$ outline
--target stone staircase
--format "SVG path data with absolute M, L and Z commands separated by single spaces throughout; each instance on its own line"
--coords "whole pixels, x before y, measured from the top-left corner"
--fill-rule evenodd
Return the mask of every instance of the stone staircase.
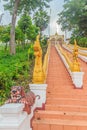
M 70 77 L 67 71 L 62 62 L 55 49 L 55 47 L 51 47 L 50 58 L 48 69 L 47 84 L 48 84 L 47 93 L 47 97 L 45 106 L 45 110 L 36 110 L 35 113 L 32 123 L 33 130 L 87 130 L 87 90 L 86 85 L 83 86 L 83 89 L 75 89 L 73 85 Z M 82 67 L 84 68 L 85 72 L 87 72 L 87 66 L 86 64 L 82 62 Z M 87 73 L 86 73 L 84 79 L 84 84 L 87 84 L 86 83 Z

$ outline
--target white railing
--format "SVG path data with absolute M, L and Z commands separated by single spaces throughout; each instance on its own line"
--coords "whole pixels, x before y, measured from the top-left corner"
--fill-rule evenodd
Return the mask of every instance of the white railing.
M 71 77 L 72 81 L 75 86 L 75 88 L 82 88 L 83 86 L 83 78 L 84 72 L 73 72 L 71 71 L 69 66 L 63 55 L 61 53 L 57 46 L 58 45 L 55 46 L 58 53 L 62 60 L 64 64 L 67 69 L 67 70 L 69 73 Z M 70 51 L 70 50 L 69 49 L 69 51 Z
M 85 56 L 78 54 L 78 57 L 82 60 L 87 63 L 87 56 Z M 74 51 L 73 50 L 69 48 L 65 45 L 63 45 L 64 48 L 70 52 Z M 79 49 L 79 51 L 80 51 L 80 50 Z M 84 50 L 83 49 L 83 51 L 84 51 Z
M 0 107 L 0 130 L 32 130 L 31 123 L 32 118 L 34 114 L 34 111 L 37 107 L 38 97 L 36 97 L 34 105 L 31 107 L 31 113 L 29 115 L 25 112 L 24 111 L 23 112 L 24 104 L 20 103 L 16 103 L 4 104 L 4 105 Z

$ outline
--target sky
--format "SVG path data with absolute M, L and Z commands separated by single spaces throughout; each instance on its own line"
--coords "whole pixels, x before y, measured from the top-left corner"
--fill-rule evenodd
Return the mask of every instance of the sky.
M 62 11 L 63 9 L 64 0 L 52 0 L 54 1 L 50 2 L 51 14 L 50 22 L 50 26 L 51 34 L 55 34 L 55 32 L 56 32 L 61 35 L 62 34 L 64 33 L 61 31 L 61 29 L 60 24 L 59 26 L 56 22 L 58 19 L 58 13 Z
M 49 26 L 45 31 L 45 32 L 47 35 L 51 34 L 49 35 L 53 35 L 57 32 L 59 35 L 63 35 L 65 33 L 61 31 L 61 26 L 56 23 L 57 19 L 58 19 L 58 15 L 57 14 L 63 10 L 63 8 L 64 0 L 54 0 L 50 2 L 50 8 L 48 10 L 48 14 L 50 15 L 50 19 Z M 5 25 L 9 23 L 11 23 L 11 18 L 8 11 L 4 11 L 3 4 L 4 4 L 3 0 L 1 0 L 0 5 L 0 14 L 3 13 L 4 14 L 2 18 L 2 20 L 0 24 L 4 24 Z
M 3 14 L 2 20 L 0 24 L 1 25 L 8 25 L 6 24 L 11 23 L 11 18 L 8 11 L 4 11 L 4 9 L 3 4 L 7 2 L 3 2 L 3 0 L 1 0 L 0 5 L 0 14 L 4 13 Z

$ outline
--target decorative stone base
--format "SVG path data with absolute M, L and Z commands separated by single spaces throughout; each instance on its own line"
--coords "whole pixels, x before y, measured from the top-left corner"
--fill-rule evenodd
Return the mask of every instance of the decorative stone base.
M 32 92 L 35 92 L 33 93 L 37 96 L 40 96 L 40 98 L 37 103 L 37 107 L 42 107 L 42 106 L 46 101 L 46 94 L 47 84 L 29 84 L 29 87 Z
M 6 104 L 0 107 L 0 112 L 1 116 L 0 123 L 0 130 L 3 130 L 1 129 L 6 130 L 30 130 L 29 127 L 29 123 L 27 122 L 29 122 L 27 113 L 25 112 L 23 112 L 24 104 L 20 104 L 16 103 L 18 104 L 14 103 L 15 104 L 12 103 L 10 104 Z
M 6 104 L 0 107 L 0 130 L 32 130 L 31 121 L 33 117 L 34 113 L 34 111 L 37 107 L 38 96 L 37 98 L 36 96 L 35 102 L 33 106 L 31 106 L 31 113 L 29 115 L 25 112 L 23 111 L 24 105 L 25 104 L 19 103 L 14 103 Z
M 84 72 L 72 72 L 72 78 L 73 84 L 74 84 L 76 88 L 82 88 L 83 84 L 83 76 Z

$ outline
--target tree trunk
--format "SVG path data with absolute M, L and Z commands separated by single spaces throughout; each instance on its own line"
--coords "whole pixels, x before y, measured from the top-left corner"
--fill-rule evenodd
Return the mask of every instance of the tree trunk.
M 17 15 L 17 12 L 20 0 L 15 0 L 14 8 L 13 11 L 12 20 L 10 34 L 10 54 L 12 55 L 16 53 L 16 49 L 15 40 L 15 27 Z

